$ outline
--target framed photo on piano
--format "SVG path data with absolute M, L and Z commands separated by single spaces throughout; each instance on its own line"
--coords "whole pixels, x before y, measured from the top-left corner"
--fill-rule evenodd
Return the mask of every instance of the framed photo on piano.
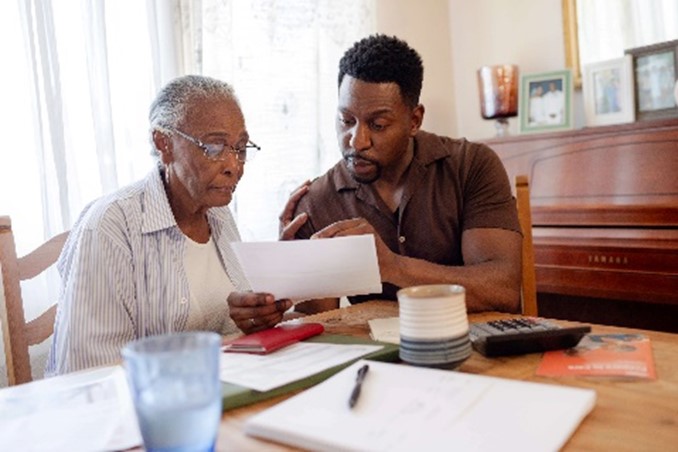
M 676 98 L 673 94 L 676 81 L 678 77 L 678 39 L 667 42 L 626 50 L 625 54 L 631 55 L 633 59 L 636 113 L 636 118 L 640 120 L 678 117 L 678 107 Z
M 522 75 L 519 92 L 519 125 L 520 133 L 547 132 L 553 131 L 568 130 L 573 128 L 572 104 L 572 73 L 570 69 L 557 71 L 527 74 Z
M 583 78 L 582 83 L 586 120 L 586 126 L 598 126 L 633 122 L 635 118 L 635 101 L 633 80 L 633 61 L 631 55 L 623 56 L 625 57 L 590 64 L 583 67 Z

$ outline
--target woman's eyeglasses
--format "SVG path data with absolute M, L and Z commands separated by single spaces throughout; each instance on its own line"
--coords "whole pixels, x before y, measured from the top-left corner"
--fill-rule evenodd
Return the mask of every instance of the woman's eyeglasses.
M 233 154 L 239 162 L 243 163 L 252 160 L 261 148 L 250 140 L 241 148 L 235 148 L 224 143 L 206 143 L 175 128 L 166 128 L 168 131 L 176 133 L 183 138 L 191 142 L 201 148 L 206 158 L 212 161 L 222 161 L 226 160 L 229 154 Z

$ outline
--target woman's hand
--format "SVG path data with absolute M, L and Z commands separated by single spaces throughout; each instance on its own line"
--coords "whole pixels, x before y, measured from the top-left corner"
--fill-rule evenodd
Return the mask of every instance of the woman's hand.
M 230 316 L 238 327 L 240 329 L 247 334 L 269 328 L 274 326 L 282 320 L 284 312 L 291 308 L 293 304 L 291 300 L 287 299 L 275 300 L 273 295 L 266 293 L 242 292 L 232 292 L 227 299 L 230 311 Z

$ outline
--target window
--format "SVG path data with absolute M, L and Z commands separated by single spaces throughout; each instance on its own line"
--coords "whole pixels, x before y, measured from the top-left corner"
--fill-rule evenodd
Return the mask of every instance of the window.
M 336 110 L 338 62 L 343 52 L 357 40 L 375 31 L 373 0 L 355 0 L 348 2 L 304 0 L 231 2 L 203 0 L 201 12 L 194 13 L 192 32 L 183 34 L 187 37 L 201 36 L 201 40 L 183 46 L 199 50 L 194 53 L 193 62 L 202 73 L 231 82 L 239 96 L 252 140 L 263 148 L 254 161 L 248 162 L 231 207 L 235 214 L 243 240 L 276 240 L 278 232 L 278 216 L 291 191 L 305 180 L 320 175 L 340 158 L 334 129 Z
M 580 60 L 582 67 L 586 64 L 621 57 L 626 49 L 638 47 L 671 40 L 678 38 L 678 2 L 671 0 L 580 0 L 576 2 Z
M 277 216 L 291 190 L 305 179 L 317 176 L 339 158 L 334 131 L 337 63 L 342 52 L 356 40 L 374 31 L 373 0 L 334 2 L 329 0 L 243 1 L 213 0 L 119 0 L 113 1 L 23 0 L 0 2 L 0 59 L 3 63 L 0 81 L 5 88 L 0 110 L 3 149 L 0 155 L 0 213 L 12 216 L 19 254 L 25 253 L 49 237 L 71 227 L 85 205 L 96 198 L 142 178 L 153 167 L 148 134 L 147 110 L 158 89 L 177 74 L 200 73 L 232 82 L 241 101 L 252 139 L 264 149 L 247 168 L 232 205 L 244 239 L 277 239 Z M 50 285 L 45 279 L 22 286 L 28 319 L 53 302 L 58 291 L 56 276 Z

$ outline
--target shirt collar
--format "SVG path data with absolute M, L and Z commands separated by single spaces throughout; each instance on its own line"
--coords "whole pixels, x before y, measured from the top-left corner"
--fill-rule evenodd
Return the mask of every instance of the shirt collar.
M 160 168 L 156 168 L 145 178 L 144 185 L 144 190 L 146 197 L 144 204 L 142 224 L 142 233 L 150 233 L 173 227 L 178 227 L 171 209 L 169 202 L 162 180 Z
M 414 138 L 414 158 L 411 164 L 422 168 L 427 166 L 440 159 L 447 157 L 449 153 L 438 136 L 429 132 L 419 131 Z M 347 169 L 343 159 L 336 166 L 337 170 L 333 175 L 334 183 L 338 191 L 347 190 L 356 190 L 362 185 L 353 179 Z
M 143 212 L 142 229 L 142 233 L 152 233 L 157 231 L 174 227 L 178 227 L 176 220 L 171 209 L 167 195 L 162 180 L 162 175 L 159 168 L 153 170 L 144 181 L 144 191 L 147 196 Z M 230 220 L 230 212 L 228 209 L 212 208 L 207 211 L 208 220 L 215 221 L 217 225 L 222 225 Z

